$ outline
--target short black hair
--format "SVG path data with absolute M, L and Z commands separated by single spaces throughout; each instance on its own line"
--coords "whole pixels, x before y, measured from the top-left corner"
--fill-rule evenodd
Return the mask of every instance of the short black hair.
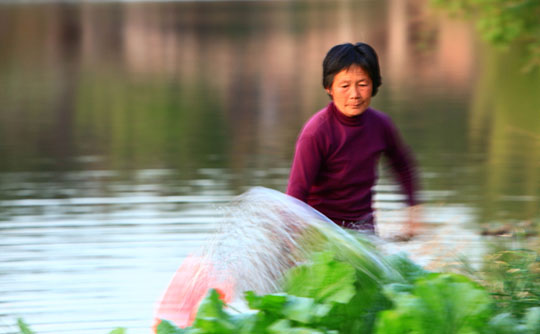
M 382 83 L 378 58 L 374 49 L 368 44 L 359 42 L 355 44 L 350 43 L 340 44 L 333 47 L 329 50 L 323 62 L 323 87 L 326 89 L 330 89 L 333 83 L 335 75 L 344 69 L 348 68 L 352 65 L 357 65 L 363 68 L 369 75 L 373 85 L 372 96 L 375 96 L 379 87 Z

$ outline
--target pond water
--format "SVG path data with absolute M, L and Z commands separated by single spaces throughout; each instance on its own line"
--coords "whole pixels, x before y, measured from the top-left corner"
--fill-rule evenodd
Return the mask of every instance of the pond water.
M 297 132 L 312 113 L 329 103 L 321 85 L 321 61 L 329 47 L 341 42 L 366 41 L 379 51 L 384 83 L 372 106 L 391 115 L 419 163 L 426 230 L 414 242 L 398 245 L 427 266 L 448 265 L 462 257 L 478 264 L 483 255 L 499 247 L 538 247 L 538 237 L 482 237 L 482 230 L 510 226 L 534 234 L 540 224 L 540 73 L 524 73 L 521 50 L 497 51 L 479 42 L 471 25 L 445 16 L 421 0 L 341 1 L 98 2 L 0 5 L 0 333 L 14 333 L 16 318 L 24 318 L 37 333 L 106 333 L 116 327 L 126 327 L 129 334 L 148 333 L 156 301 L 185 256 L 204 243 L 220 221 L 220 206 L 255 185 L 285 191 Z M 382 164 L 376 200 L 380 233 L 385 238 L 398 230 L 405 214 L 397 187 Z

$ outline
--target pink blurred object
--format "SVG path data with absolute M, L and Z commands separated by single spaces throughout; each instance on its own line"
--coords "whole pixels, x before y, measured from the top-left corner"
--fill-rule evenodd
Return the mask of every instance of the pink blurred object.
M 162 298 L 158 303 L 157 309 L 154 318 L 153 331 L 157 333 L 157 327 L 162 320 L 167 320 L 182 328 L 190 326 L 194 321 L 199 305 L 211 288 L 216 289 L 225 303 L 229 303 L 234 298 L 234 283 L 228 276 L 225 280 L 223 273 L 219 273 L 208 259 L 199 256 L 189 255 L 183 262 L 173 277 Z

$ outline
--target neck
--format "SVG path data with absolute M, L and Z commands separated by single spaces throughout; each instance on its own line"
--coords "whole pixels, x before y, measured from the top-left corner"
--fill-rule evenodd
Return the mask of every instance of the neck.
M 364 117 L 363 116 L 365 112 L 365 111 L 358 115 L 352 116 L 348 116 L 342 113 L 332 101 L 329 106 L 329 108 L 338 120 L 340 122 L 345 125 L 352 126 L 358 126 L 362 125 L 364 121 Z

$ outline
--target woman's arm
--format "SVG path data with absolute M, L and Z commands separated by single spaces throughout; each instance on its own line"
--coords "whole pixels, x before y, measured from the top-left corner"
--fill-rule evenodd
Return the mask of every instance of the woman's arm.
M 297 141 L 296 146 L 295 153 L 290 173 L 287 189 L 287 194 L 305 202 L 306 202 L 311 188 L 319 171 L 322 160 L 322 148 L 315 135 L 307 135 L 303 132 Z
M 417 234 L 421 224 L 421 209 L 417 198 L 418 186 L 418 182 L 415 162 L 409 150 L 403 142 L 399 134 L 397 129 L 389 119 L 386 132 L 388 148 L 385 153 L 396 178 L 400 185 L 402 190 L 406 197 L 406 203 L 408 204 L 407 213 L 407 221 L 405 230 L 403 234 L 399 239 L 404 241 L 408 240 Z
M 386 119 L 385 136 L 387 146 L 385 153 L 391 168 L 406 197 L 406 201 L 409 206 L 414 206 L 418 204 L 417 194 L 418 190 L 418 182 L 416 172 L 416 165 L 414 160 L 410 151 L 403 142 L 397 129 L 390 119 Z

